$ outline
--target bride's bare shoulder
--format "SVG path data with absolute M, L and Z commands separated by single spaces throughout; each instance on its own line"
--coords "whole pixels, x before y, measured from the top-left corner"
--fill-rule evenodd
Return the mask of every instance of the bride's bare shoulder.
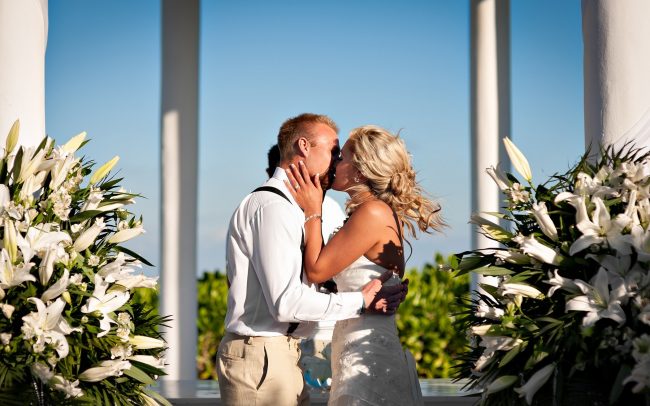
M 359 217 L 363 217 L 367 219 L 371 219 L 377 221 L 384 220 L 388 220 L 392 219 L 393 215 L 392 211 L 389 205 L 384 202 L 380 200 L 371 200 L 360 205 L 356 208 L 355 212 Z

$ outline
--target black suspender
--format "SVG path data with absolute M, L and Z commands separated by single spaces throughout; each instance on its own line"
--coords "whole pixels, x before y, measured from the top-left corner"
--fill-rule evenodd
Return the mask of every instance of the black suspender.
M 263 186 L 256 189 L 251 193 L 253 193 L 261 191 L 265 191 L 273 193 L 282 197 L 290 203 L 291 203 L 290 199 L 280 190 L 274 187 L 270 186 Z M 304 230 L 303 232 L 301 246 L 301 250 L 303 258 L 301 265 L 301 274 L 300 272 L 301 284 L 302 282 L 303 273 L 304 253 Z M 287 335 L 291 335 L 297 328 L 299 324 L 298 322 L 293 322 L 289 324 L 287 331 Z

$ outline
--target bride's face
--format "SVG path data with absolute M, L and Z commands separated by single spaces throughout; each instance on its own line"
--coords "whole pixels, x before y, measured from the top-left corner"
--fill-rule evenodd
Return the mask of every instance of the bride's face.
M 341 161 L 337 164 L 334 181 L 331 188 L 338 191 L 344 191 L 358 183 L 354 181 L 354 178 L 359 176 L 359 172 L 355 167 L 352 161 L 352 154 L 349 147 L 349 145 L 346 141 L 346 143 L 341 151 Z

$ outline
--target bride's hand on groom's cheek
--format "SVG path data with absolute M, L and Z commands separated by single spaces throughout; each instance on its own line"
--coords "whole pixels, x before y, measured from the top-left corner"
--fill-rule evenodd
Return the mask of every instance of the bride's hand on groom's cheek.
M 321 214 L 322 201 L 323 197 L 323 191 L 320 184 L 320 180 L 317 173 L 312 180 L 305 165 L 301 160 L 298 167 L 292 164 L 289 167 L 286 173 L 289 180 L 284 182 L 298 205 L 302 208 L 306 215 Z

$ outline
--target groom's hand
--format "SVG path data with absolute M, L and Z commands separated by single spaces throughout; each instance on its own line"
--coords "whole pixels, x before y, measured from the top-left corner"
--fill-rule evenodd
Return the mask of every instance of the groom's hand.
M 368 312 L 378 313 L 390 315 L 395 313 L 400 304 L 405 298 L 408 291 L 408 279 L 396 285 L 388 286 L 383 286 L 383 283 L 387 281 L 393 277 L 393 271 L 387 271 L 378 278 L 371 281 L 362 287 L 362 293 L 364 298 L 365 308 Z

